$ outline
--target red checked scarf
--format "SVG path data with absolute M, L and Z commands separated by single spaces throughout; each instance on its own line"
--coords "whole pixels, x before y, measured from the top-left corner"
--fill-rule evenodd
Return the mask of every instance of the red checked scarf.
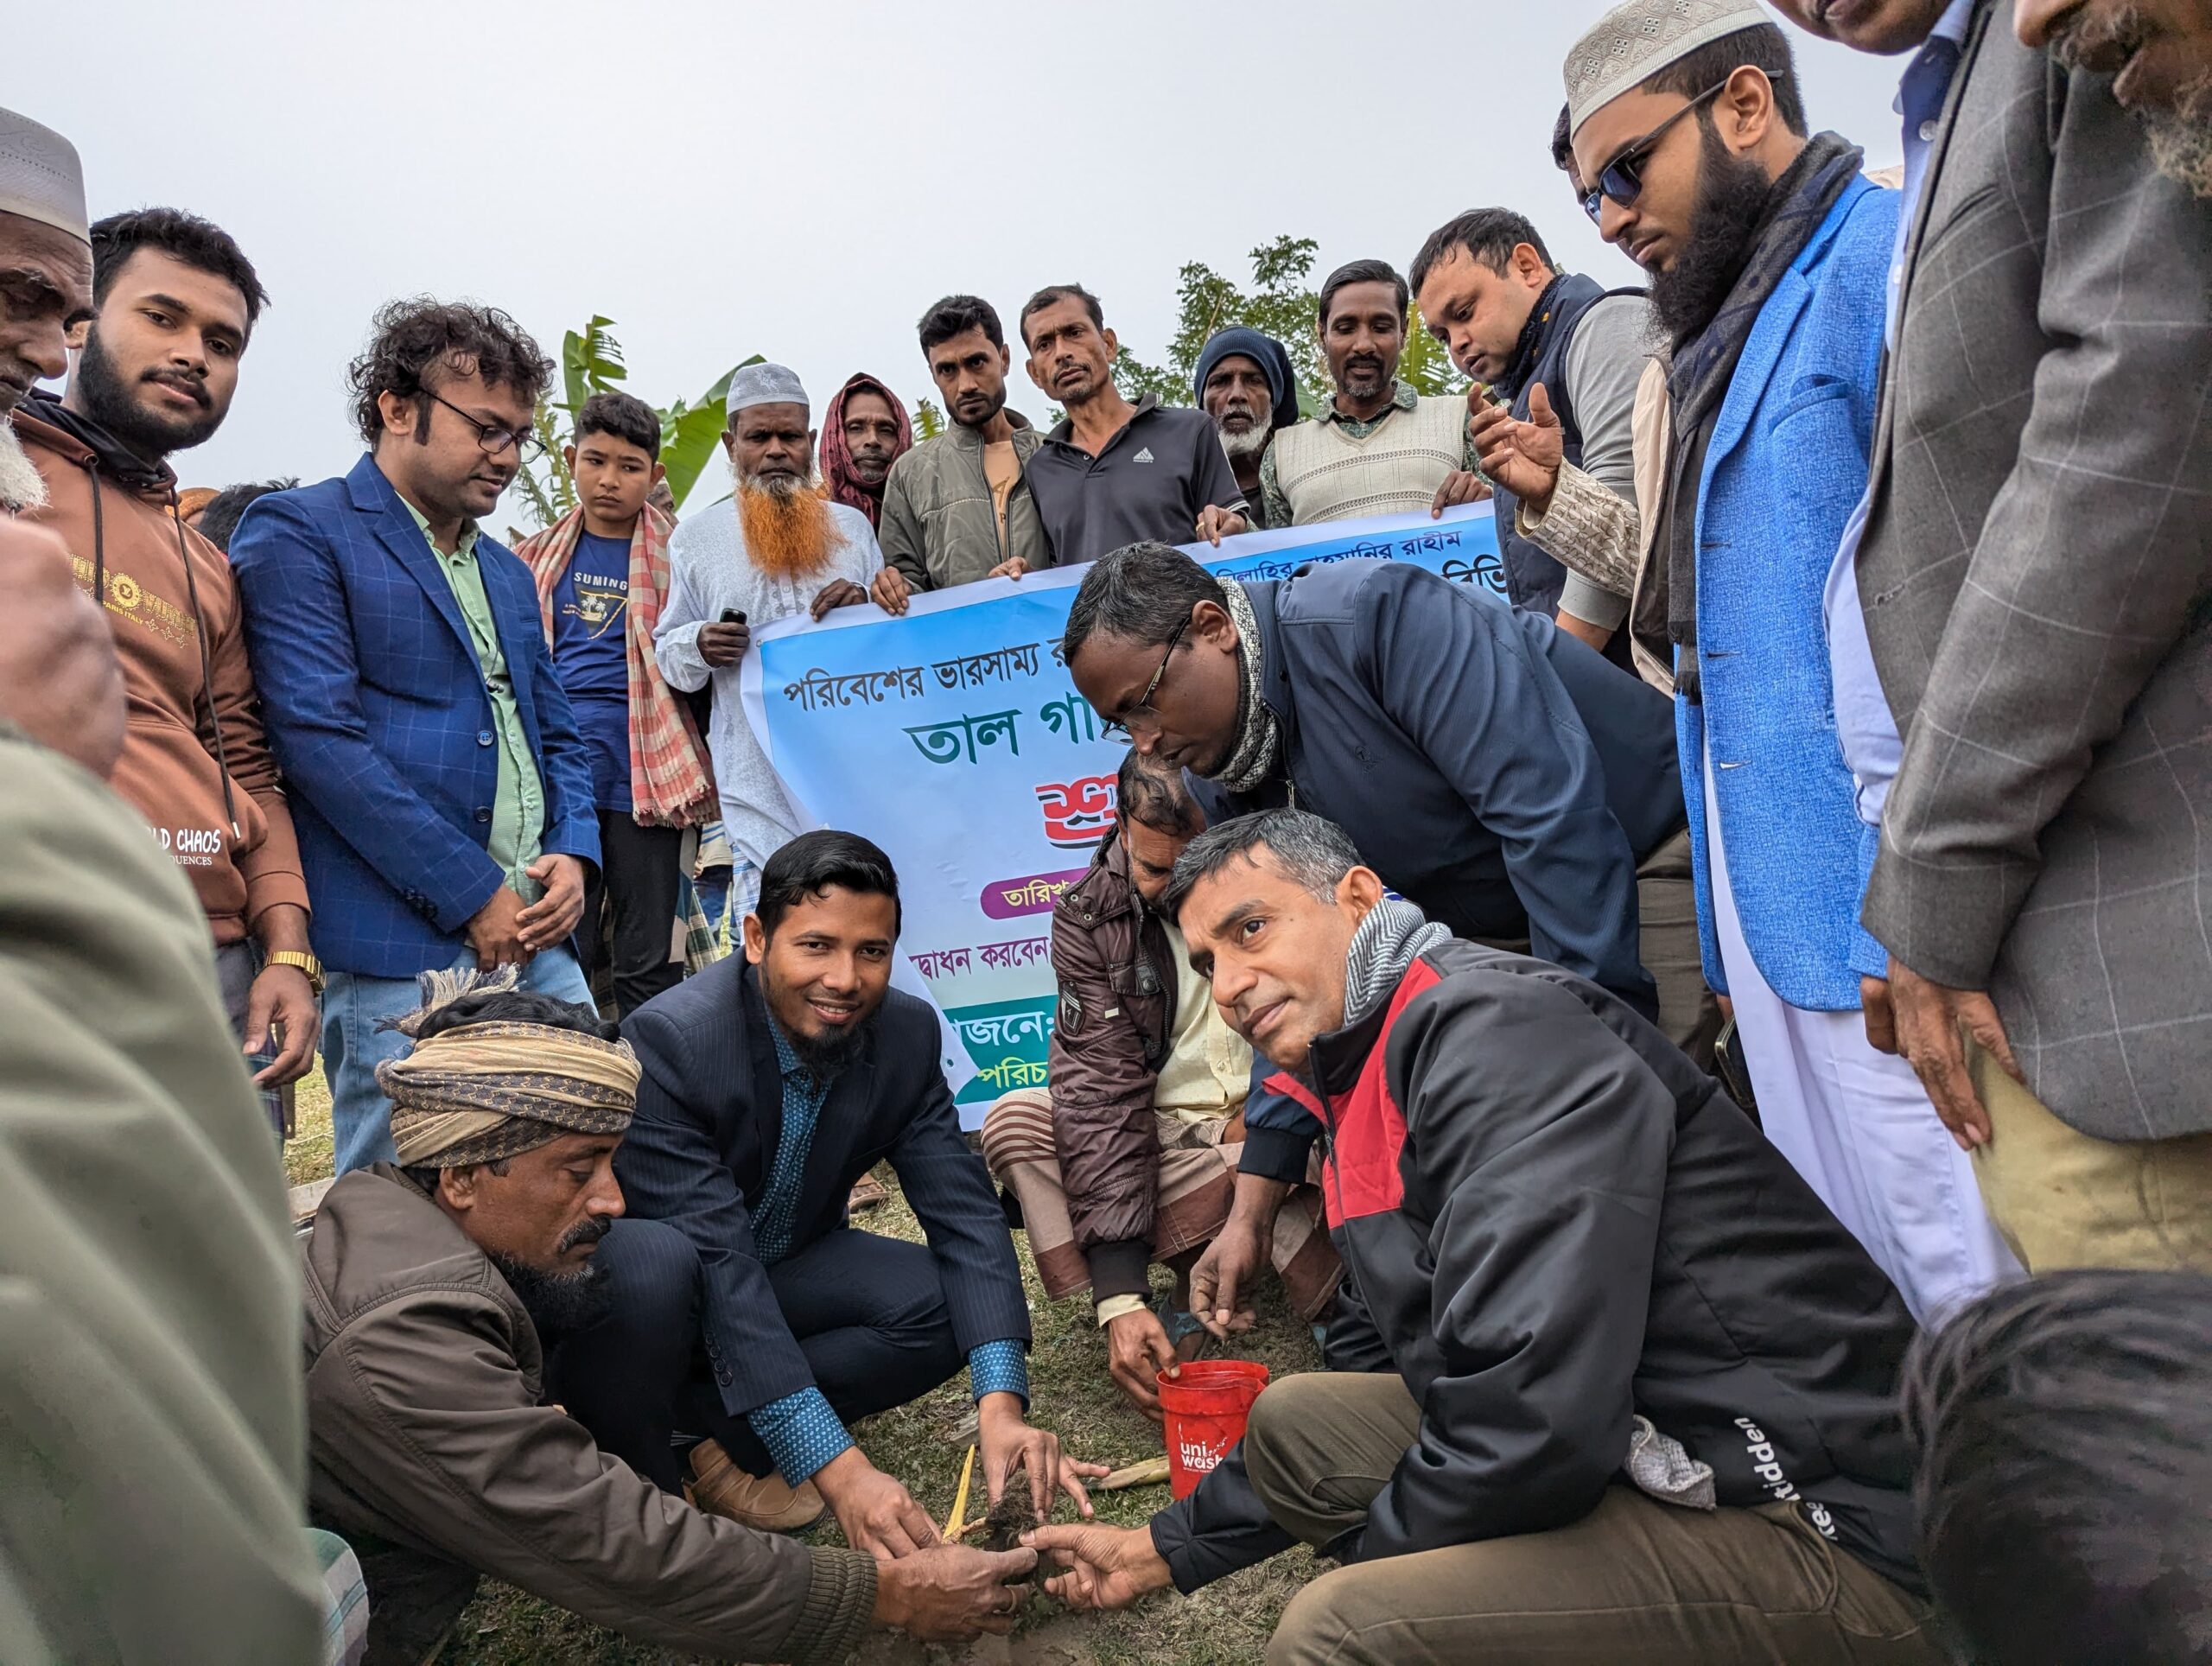
M 686 705 L 665 684 L 653 652 L 652 638 L 671 578 L 666 547 L 673 523 L 650 506 L 641 512 L 631 547 L 626 629 L 633 818 L 641 825 L 696 826 L 714 820 L 720 813 L 706 748 Z M 584 525 L 582 506 L 518 546 L 516 553 L 533 571 L 549 644 L 553 633 L 552 595 L 570 562 Z

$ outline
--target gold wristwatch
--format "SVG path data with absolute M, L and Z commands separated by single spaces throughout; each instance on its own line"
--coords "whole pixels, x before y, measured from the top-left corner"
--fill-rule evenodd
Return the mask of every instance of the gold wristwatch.
M 309 981 L 312 992 L 320 998 L 325 987 L 324 970 L 320 960 L 311 952 L 278 951 L 265 956 L 264 964 L 288 966 L 302 970 Z

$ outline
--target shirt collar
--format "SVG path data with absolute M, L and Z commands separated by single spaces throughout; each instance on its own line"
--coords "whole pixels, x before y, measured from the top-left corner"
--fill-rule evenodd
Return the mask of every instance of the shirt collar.
M 1131 417 L 1109 442 L 1108 450 L 1119 442 L 1122 436 L 1131 432 L 1140 418 L 1160 408 L 1160 401 L 1157 394 L 1147 392 L 1134 403 Z M 1071 416 L 1065 416 L 1046 436 L 1051 442 L 1072 446 L 1074 429 Z
M 1412 386 L 1402 379 L 1395 381 L 1390 405 L 1374 417 L 1357 419 L 1343 415 L 1338 409 L 1336 394 L 1332 391 L 1320 416 L 1322 422 L 1350 423 L 1360 420 L 1369 423 L 1380 422 L 1393 410 L 1411 410 L 1418 408 L 1420 395 Z
M 1905 84 L 1923 59 L 1940 40 L 1955 48 L 1962 47 L 1974 14 L 1976 0 L 1951 0 L 1949 4 L 1931 29 L 1929 36 L 1910 61 L 1892 105 L 1893 113 L 1904 115 Z
M 456 560 L 472 556 L 480 529 L 479 523 L 471 518 L 461 522 L 455 550 L 450 554 L 438 549 L 431 535 L 427 518 L 403 493 L 394 493 L 429 544 L 434 554 L 442 560 Z
M 777 1056 L 780 1073 L 786 1078 L 800 1074 L 811 1081 L 811 1075 L 781 1026 L 770 1010 L 766 1014 L 768 1027 Z M 766 1011 L 766 1006 L 764 997 L 763 1007 Z

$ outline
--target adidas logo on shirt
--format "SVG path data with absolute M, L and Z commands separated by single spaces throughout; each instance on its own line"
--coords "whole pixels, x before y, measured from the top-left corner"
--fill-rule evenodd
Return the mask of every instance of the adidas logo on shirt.
M 1131 461 L 1136 463 L 1149 463 L 1156 461 L 1147 446 L 1139 451 Z

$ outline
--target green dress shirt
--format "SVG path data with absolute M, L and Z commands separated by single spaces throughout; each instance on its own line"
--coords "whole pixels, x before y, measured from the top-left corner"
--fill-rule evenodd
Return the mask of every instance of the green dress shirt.
M 530 747 L 475 552 L 479 527 L 474 521 L 464 521 L 454 551 L 438 550 L 425 517 L 402 496 L 401 500 L 422 531 L 447 579 L 465 620 L 492 703 L 498 756 L 498 777 L 486 851 L 506 875 L 506 882 L 525 902 L 537 900 L 541 888 L 525 870 L 540 855 L 546 810 L 542 779 Z

